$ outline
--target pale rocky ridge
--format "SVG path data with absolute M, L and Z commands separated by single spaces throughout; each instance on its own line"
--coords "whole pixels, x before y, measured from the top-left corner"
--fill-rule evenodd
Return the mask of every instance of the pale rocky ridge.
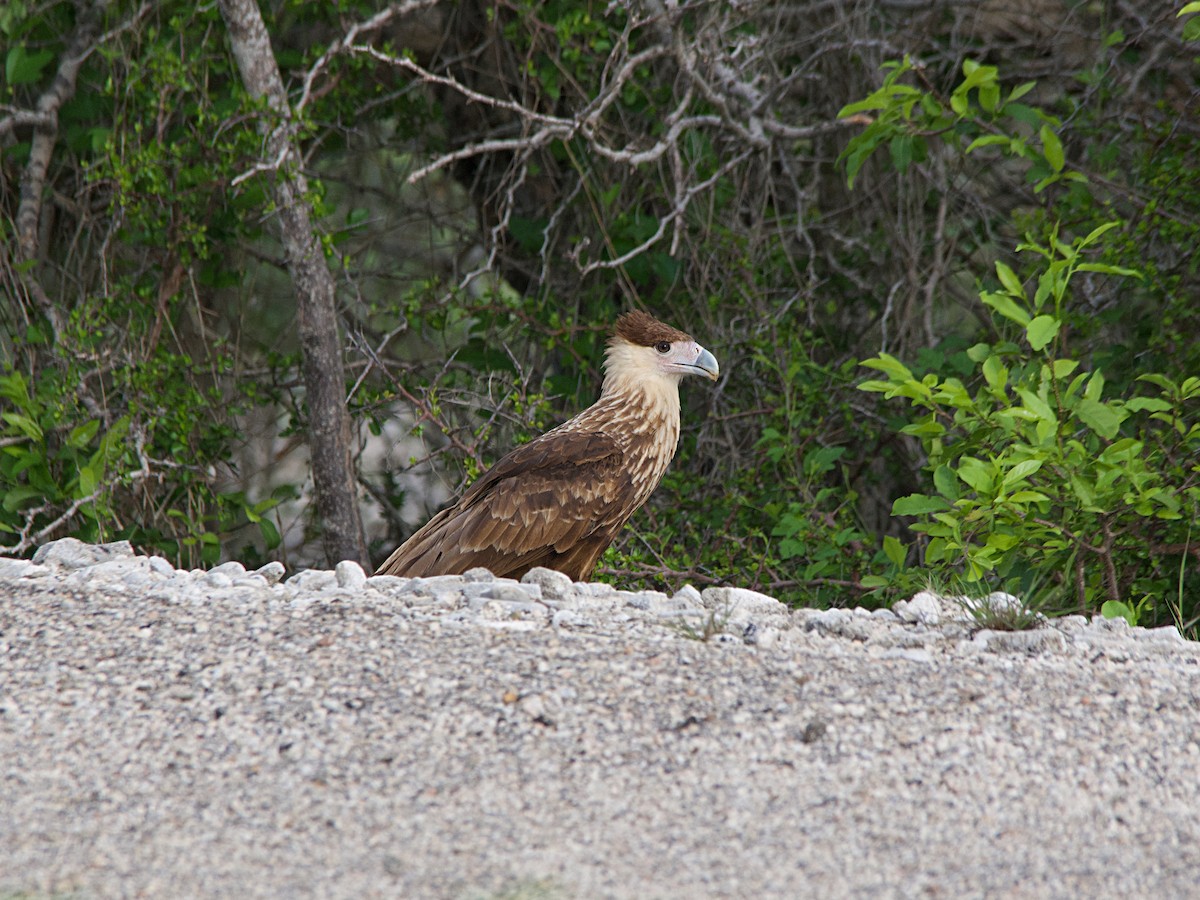
M 122 543 L 91 546 L 69 539 L 42 546 L 31 560 L 0 561 L 0 893 L 77 892 L 82 896 L 274 896 L 580 896 L 906 896 L 929 891 L 955 896 L 1187 895 L 1200 865 L 1200 649 L 1172 628 L 1131 628 L 1123 621 L 1068 615 L 1015 633 L 982 629 L 966 602 L 923 593 L 889 610 L 792 610 L 772 597 L 739 587 L 627 592 L 539 568 L 518 582 L 478 571 L 426 579 L 368 576 L 356 562 L 285 577 L 278 562 L 250 571 L 235 562 L 189 573 Z M 990 605 L 1020 604 L 1016 598 L 993 594 Z

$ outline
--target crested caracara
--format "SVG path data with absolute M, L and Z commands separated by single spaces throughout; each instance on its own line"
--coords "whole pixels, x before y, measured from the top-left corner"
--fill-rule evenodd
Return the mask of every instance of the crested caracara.
M 676 451 L 680 428 L 679 381 L 688 374 L 719 378 L 717 359 L 688 335 L 638 310 L 620 316 L 607 348 L 601 394 L 596 403 L 563 424 L 511 451 L 475 481 L 456 502 L 436 514 L 381 565 L 376 573 L 412 577 L 462 573 L 474 567 L 485 567 L 498 576 L 518 578 L 535 566 L 559 570 L 577 581 L 587 580 L 598 559 L 630 517 L 657 487 Z

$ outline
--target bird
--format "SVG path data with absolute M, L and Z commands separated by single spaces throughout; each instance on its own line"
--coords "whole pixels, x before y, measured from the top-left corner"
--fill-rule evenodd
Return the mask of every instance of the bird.
M 562 424 L 511 450 L 468 487 L 456 501 L 438 512 L 380 565 L 375 574 L 414 577 L 461 574 L 481 566 L 499 577 L 520 578 L 532 568 L 542 567 L 560 571 L 575 581 L 587 581 L 598 560 L 634 512 L 642 506 L 657 487 L 676 452 L 680 430 L 679 382 L 690 374 L 717 381 L 721 373 L 716 358 L 689 335 L 638 309 L 620 315 L 606 346 L 601 394 L 594 404 Z

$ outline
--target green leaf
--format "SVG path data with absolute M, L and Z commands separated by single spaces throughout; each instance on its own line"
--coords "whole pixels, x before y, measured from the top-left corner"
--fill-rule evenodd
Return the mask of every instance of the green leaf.
M 990 344 L 981 342 L 971 346 L 965 353 L 972 362 L 979 363 L 986 359 L 992 353 L 992 347 Z
M 901 433 L 922 438 L 935 438 L 940 437 L 946 433 L 946 427 L 935 420 L 929 419 L 901 427 Z
M 1066 378 L 1077 368 L 1079 364 L 1077 360 L 1057 359 L 1053 361 L 1053 374 L 1054 378 L 1059 379 Z
M 837 119 L 846 118 L 852 115 L 864 112 L 886 110 L 896 105 L 896 98 L 907 95 L 916 95 L 920 92 L 912 86 L 898 84 L 894 84 L 878 90 L 862 100 L 843 106 L 837 114 Z
M 79 479 L 76 499 L 88 497 L 94 493 L 96 489 L 98 481 L 97 475 L 94 469 L 89 465 L 81 468 L 79 472 Z
M 1040 469 L 1043 463 L 1043 459 L 1028 459 L 1020 461 L 1006 472 L 1003 479 L 1003 485 L 1007 488 L 1019 483 L 1023 481 Z
M 16 413 L 4 412 L 0 417 L 6 422 L 19 430 L 32 440 L 37 441 L 41 441 L 43 437 L 43 432 L 41 428 L 37 423 L 27 416 Z
M 1155 385 L 1161 389 L 1164 393 L 1175 393 L 1179 391 L 1179 387 L 1175 382 L 1163 375 L 1156 373 L 1150 373 L 1137 376 L 1137 380 L 1145 381 Z
M 1008 116 L 1019 122 L 1031 127 L 1037 127 L 1044 119 L 1044 114 L 1039 110 L 1022 103 L 1010 103 L 1006 105 L 1005 112 Z
M 893 501 L 892 516 L 918 516 L 943 511 L 950 507 L 944 499 L 920 494 L 911 494 Z
M 913 159 L 913 138 L 908 135 L 903 134 L 893 137 L 889 144 L 889 148 L 893 164 L 895 170 L 901 172 L 906 171 Z
M 1131 399 L 1125 403 L 1125 409 L 1132 412 L 1147 411 L 1147 410 L 1157 412 L 1167 411 L 1173 408 L 1172 404 L 1159 398 L 1143 398 L 1140 397 Z
M 1016 535 L 997 532 L 990 533 L 985 542 L 985 546 L 997 549 L 1003 552 L 1008 550 L 1020 543 L 1020 538 Z
M 1005 135 L 986 135 L 975 139 L 968 145 L 965 152 L 969 154 L 978 149 L 983 147 L 1002 144 L 1009 145 L 1012 143 L 1012 139 Z
M 10 400 L 21 408 L 26 409 L 30 406 L 30 399 L 27 384 L 22 374 L 18 371 L 13 371 L 7 375 L 0 375 L 0 396 Z
M 995 392 L 1002 392 L 1006 385 L 1008 377 L 1008 370 L 997 356 L 990 356 L 983 362 L 982 371 L 985 379 L 989 387 Z
M 1065 163 L 1063 147 L 1060 139 L 1048 125 L 1042 125 L 1039 134 L 1046 159 L 1056 173 L 1061 172 Z
M 1001 315 L 1023 326 L 1028 326 L 1030 319 L 1029 314 L 1007 293 L 983 292 L 979 295 L 983 302 Z
M 913 379 L 913 374 L 902 362 L 886 353 L 880 353 L 877 357 L 865 360 L 859 364 L 863 366 L 883 371 L 894 379 L 907 381 Z
M 1076 267 L 1076 271 L 1085 272 L 1094 272 L 1104 274 L 1110 274 L 1130 277 L 1143 278 L 1142 272 L 1134 269 L 1109 264 L 1097 263 L 1083 263 Z
M 1048 315 L 1039 315 L 1030 321 L 1026 329 L 1026 337 L 1033 351 L 1041 351 L 1057 336 L 1062 323 L 1055 317 Z
M 935 468 L 933 475 L 934 484 L 940 494 L 952 502 L 958 500 L 960 496 L 958 479 L 953 469 L 949 465 L 941 464 Z
M 1036 503 L 1047 502 L 1050 498 L 1042 492 L 1030 490 L 1022 490 L 1015 492 L 1008 497 L 1009 501 L 1015 503 Z
M 957 473 L 959 478 L 979 494 L 983 495 L 990 494 L 993 490 L 995 478 L 994 467 L 974 457 L 964 456 L 959 461 Z
M 281 541 L 281 537 L 277 528 L 271 520 L 266 518 L 262 518 L 257 523 L 265 544 L 268 549 L 274 549 L 280 545 Z
M 1015 297 L 1025 299 L 1026 296 L 1024 288 L 1019 278 L 1012 269 L 1003 262 L 997 261 L 995 266 L 998 278 L 1007 292 Z
M 87 446 L 95 436 L 99 428 L 100 424 L 100 420 L 92 420 L 73 429 L 68 436 L 66 442 L 67 446 L 76 449 L 81 449 Z
M 1057 416 L 1045 400 L 1026 388 L 1017 388 L 1017 393 L 1021 397 L 1024 407 L 1034 413 L 1038 419 L 1057 425 Z
M 812 478 L 832 470 L 837 462 L 845 453 L 847 448 L 843 446 L 833 446 L 829 447 L 819 447 L 807 453 L 803 460 L 802 467 L 806 476 Z
M 1034 194 L 1039 194 L 1047 187 L 1060 181 L 1062 177 L 1058 174 L 1052 174 L 1040 180 L 1034 185 L 1033 190 Z
M 41 77 L 42 71 L 54 58 L 54 52 L 47 50 L 36 51 L 32 53 L 27 52 L 22 44 L 11 48 L 6 58 L 6 80 L 8 85 L 12 86 L 37 82 Z
M 3 496 L 2 508 L 7 512 L 11 512 L 17 509 L 26 501 L 34 498 L 45 499 L 45 493 L 38 488 L 30 486 L 17 486 L 8 490 Z
M 1085 397 L 1080 402 L 1075 412 L 1080 421 L 1086 425 L 1103 438 L 1110 440 L 1116 437 L 1121 423 L 1124 417 L 1110 406 L 1097 400 Z
M 1036 87 L 1036 81 L 1030 81 L 1021 84 L 1014 88 L 1005 102 L 1006 105 L 1015 101 L 1024 96 Z
M 1106 619 L 1124 618 L 1128 622 L 1131 627 L 1136 626 L 1137 620 L 1136 614 L 1132 607 L 1122 601 L 1108 600 L 1103 603 L 1101 607 L 1101 615 Z
M 979 86 L 978 94 L 980 106 L 988 113 L 994 112 L 998 104 L 1000 96 L 1000 88 L 997 83 L 993 82 Z
M 907 555 L 907 548 L 900 540 L 895 537 L 887 534 L 883 539 L 883 549 L 885 554 L 889 560 L 897 569 L 902 571 L 905 567 Z
M 1077 246 L 1081 249 L 1091 245 L 1103 235 L 1109 231 L 1120 226 L 1122 222 L 1116 221 L 1109 221 L 1098 226 L 1094 229 L 1085 237 L 1079 241 Z

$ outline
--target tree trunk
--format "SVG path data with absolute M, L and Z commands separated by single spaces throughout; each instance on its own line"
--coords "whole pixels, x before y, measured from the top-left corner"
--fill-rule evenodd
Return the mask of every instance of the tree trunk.
M 300 169 L 300 160 L 288 129 L 291 112 L 269 38 L 256 0 L 218 0 L 244 85 L 254 97 L 264 97 L 281 120 L 267 135 L 265 158 L 275 168 L 274 192 L 283 249 L 296 294 L 308 415 L 308 435 L 316 498 L 326 556 L 330 566 L 343 558 L 368 563 L 352 462 L 350 420 L 345 404 L 345 384 L 335 301 L 335 285 L 310 221 L 306 180 Z

